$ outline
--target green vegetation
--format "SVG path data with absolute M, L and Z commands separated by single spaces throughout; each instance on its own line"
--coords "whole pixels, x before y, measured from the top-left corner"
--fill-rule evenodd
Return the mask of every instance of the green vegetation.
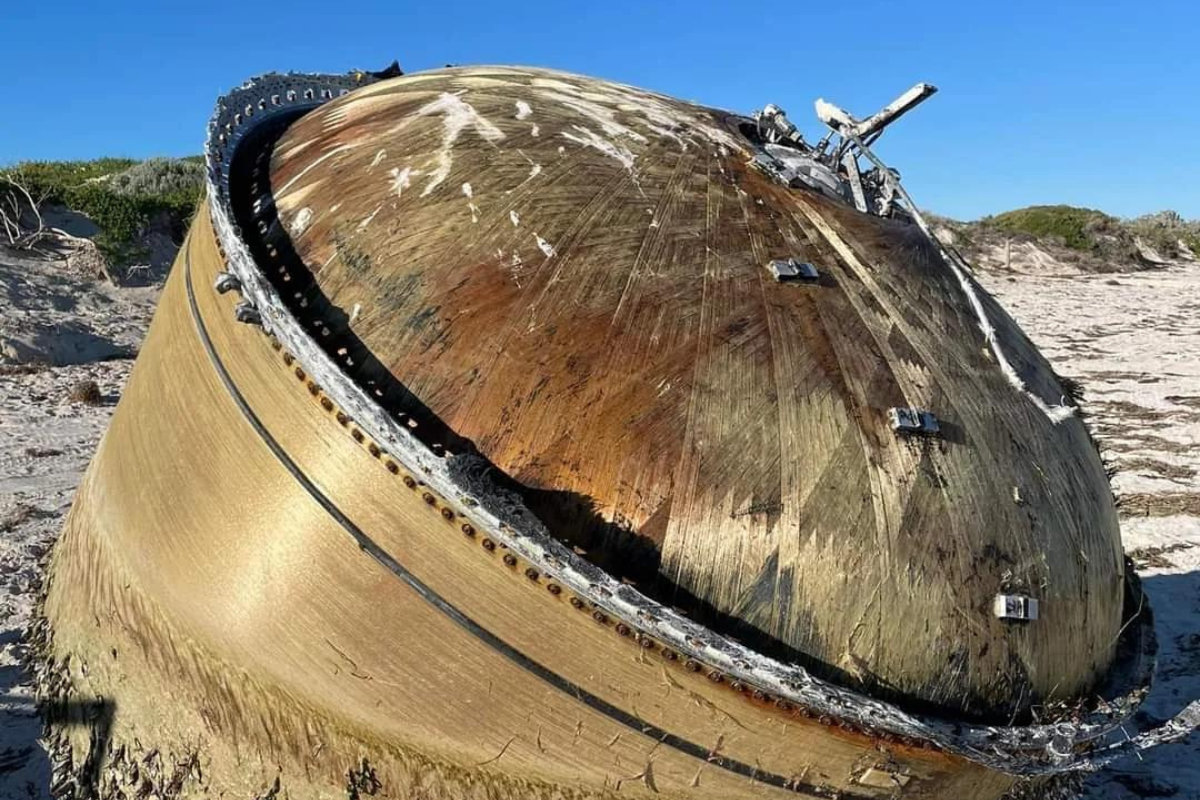
M 1078 258 L 1099 268 L 1101 261 L 1115 264 L 1144 262 L 1147 256 L 1139 245 L 1151 247 L 1159 257 L 1166 259 L 1192 255 L 1200 256 L 1200 220 L 1186 221 L 1175 211 L 1165 211 L 1129 220 L 1123 220 L 1093 209 L 1056 205 L 1027 207 L 984 218 L 975 223 L 955 223 L 947 220 L 947 225 L 968 248 L 972 243 L 972 235 L 1036 241 L 1043 245 L 1056 245 L 1078 252 Z
M 140 162 L 130 159 L 104 158 L 91 161 L 54 162 L 25 162 L 0 170 L 0 177 L 8 177 L 26 188 L 35 201 L 61 205 L 88 216 L 101 230 L 95 241 L 107 257 L 118 260 L 127 259 L 139 236 L 156 216 L 165 215 L 175 235 L 181 237 L 203 191 L 203 163 L 195 159 L 152 159 Z
M 1186 221 L 1176 212 L 1168 210 L 1136 218 L 1126 223 L 1131 232 L 1140 238 L 1161 255 L 1169 256 L 1178 250 L 1180 241 L 1197 256 L 1200 256 L 1200 220 Z
M 1050 206 L 1033 206 L 1007 212 L 980 220 L 980 226 L 1013 234 L 1021 234 L 1081 251 L 1093 251 L 1099 248 L 1101 235 L 1118 236 L 1121 231 L 1120 221 L 1100 211 L 1063 205 Z

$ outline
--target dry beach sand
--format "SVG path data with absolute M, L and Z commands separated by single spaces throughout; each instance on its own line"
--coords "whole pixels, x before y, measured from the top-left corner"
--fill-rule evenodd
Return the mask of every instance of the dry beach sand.
M 981 274 L 984 285 L 997 295 L 1063 374 L 1079 380 L 1085 393 L 1084 410 L 1115 475 L 1114 488 L 1122 499 L 1124 544 L 1138 564 L 1155 609 L 1161 651 L 1157 684 L 1142 713 L 1154 720 L 1168 719 L 1200 694 L 1200 325 L 1200 262 L 1181 263 L 1150 271 L 1085 275 L 1040 258 L 1034 268 Z M 41 557 L 52 545 L 75 488 L 116 404 L 154 306 L 156 287 L 116 288 L 87 276 L 70 274 L 61 264 L 22 257 L 0 250 L 0 798 L 47 798 L 52 781 L 49 762 L 38 740 L 41 725 L 22 664 L 23 636 L 37 592 Z M 1186 741 L 1125 760 L 1086 781 L 1084 797 L 1109 799 L 1139 797 L 1200 798 L 1200 733 Z M 96 406 L 70 401 L 71 388 L 81 380 L 96 380 L 102 394 Z M 26 366 L 41 361 L 54 366 Z

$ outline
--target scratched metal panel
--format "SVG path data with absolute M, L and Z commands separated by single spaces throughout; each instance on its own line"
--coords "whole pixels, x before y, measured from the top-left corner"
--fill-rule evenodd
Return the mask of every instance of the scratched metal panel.
M 991 356 L 956 277 L 916 228 L 859 214 L 808 192 L 784 189 L 747 167 L 751 147 L 724 113 L 605 82 L 543 71 L 485 68 L 442 71 L 381 82 L 323 106 L 292 125 L 275 147 L 269 173 L 284 240 L 315 278 L 293 310 L 356 359 L 351 373 L 432 442 L 456 453 L 477 451 L 524 488 L 525 503 L 557 534 L 604 568 L 757 648 L 852 686 L 981 716 L 1004 715 L 1087 690 L 1108 667 L 1120 626 L 1122 565 L 1116 519 L 1100 459 L 1077 418 L 1055 424 L 1009 384 Z M 1002 310 L 984 298 L 1003 348 L 1032 392 L 1055 402 L 1065 392 L 1045 362 Z M 888 426 L 887 410 L 900 405 L 931 409 L 944 425 L 940 439 L 899 439 Z M 991 615 L 991 600 L 1002 588 L 1038 597 L 1045 613 L 1035 624 L 1013 625 Z M 822 277 L 809 285 L 779 285 L 765 268 L 771 258 L 814 262 Z

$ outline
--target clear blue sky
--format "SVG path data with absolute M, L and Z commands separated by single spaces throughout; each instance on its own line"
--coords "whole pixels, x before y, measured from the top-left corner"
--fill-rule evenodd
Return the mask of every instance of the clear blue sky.
M 1035 203 L 1071 203 L 1129 216 L 1170 207 L 1191 218 L 1200 217 L 1200 8 L 1196 0 L 938 2 L 675 2 L 378 2 L 374 0 L 254 2 L 12 0 L 0 4 L 0 59 L 6 75 L 0 113 L 0 164 L 21 160 L 193 154 L 200 152 L 207 118 L 218 92 L 263 71 L 345 71 L 352 67 L 378 69 L 397 57 L 407 72 L 455 64 L 532 64 L 606 77 L 742 112 L 776 102 L 810 134 L 818 133 L 811 102 L 821 95 L 859 115 L 871 112 L 916 81 L 933 82 L 942 91 L 888 132 L 876 149 L 897 168 L 922 207 L 964 219 Z

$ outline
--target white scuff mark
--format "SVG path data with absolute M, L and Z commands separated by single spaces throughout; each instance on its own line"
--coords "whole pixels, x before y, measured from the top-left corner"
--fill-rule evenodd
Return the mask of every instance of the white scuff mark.
M 469 209 L 471 213 L 473 223 L 477 223 L 479 219 L 479 209 L 477 205 L 470 201 L 469 205 Z
M 555 256 L 556 252 L 553 246 L 539 235 L 535 232 L 535 237 L 538 248 L 542 251 L 544 255 L 548 258 Z
M 346 118 L 346 107 L 343 105 L 332 109 L 328 109 L 322 124 L 325 131 L 328 131 L 342 124 Z
M 412 178 L 421 174 L 420 170 L 414 170 L 410 165 L 403 168 L 393 168 L 389 173 L 392 177 L 390 185 L 390 189 L 398 197 L 402 196 L 403 190 L 410 187 Z
M 528 176 L 519 184 L 512 188 L 504 191 L 504 195 L 510 195 L 515 191 L 520 189 L 527 183 L 535 178 L 541 173 L 542 169 L 541 165 L 535 162 L 525 154 L 523 150 L 518 150 L 518 152 L 531 166 Z
M 595 131 L 583 126 L 575 125 L 574 129 L 579 133 L 561 132 L 563 137 L 578 144 L 595 149 L 621 163 L 624 168 L 633 174 L 636 156 L 627 148 L 616 144 L 598 135 Z
M 442 115 L 442 138 L 440 147 L 433 159 L 434 167 L 428 174 L 428 180 L 420 196 L 429 196 L 448 176 L 453 163 L 453 148 L 462 132 L 469 127 L 479 136 L 489 142 L 494 143 L 504 138 L 504 133 L 494 124 L 479 114 L 474 107 L 461 98 L 465 91 L 457 93 L 443 92 L 438 98 L 423 106 L 403 121 L 388 131 L 389 135 L 395 134 L 416 119 L 436 115 Z
M 517 100 L 515 104 L 516 108 L 516 112 L 515 119 L 520 120 L 524 120 L 532 113 L 532 109 L 528 102 L 521 100 Z
M 944 248 L 936 238 L 927 234 L 931 242 L 938 248 L 957 279 L 976 317 L 977 323 L 983 335 L 1008 382 L 1017 390 L 1026 396 L 1054 425 L 1074 416 L 1077 409 L 1063 401 L 1059 404 L 1051 405 L 1029 389 L 1006 356 L 1001 347 L 994 327 L 983 306 L 972 281 L 954 256 Z M 909 207 L 913 206 L 910 200 Z
M 647 127 L 653 132 L 663 138 L 667 138 L 671 139 L 677 143 L 681 151 L 686 152 L 688 148 L 688 142 L 673 129 L 656 125 L 648 122 Z
M 299 210 L 287 228 L 293 237 L 298 237 L 307 229 L 313 217 L 313 211 L 308 207 L 304 207 Z
M 376 154 L 367 170 L 369 172 L 375 168 L 382 161 L 386 155 L 386 149 L 380 149 Z
M 383 204 L 379 204 L 374 211 L 359 223 L 356 230 L 361 232 L 367 228 L 382 208 Z
M 531 129 L 531 135 L 534 137 L 540 137 L 540 129 L 538 125 L 534 124 Z
M 561 155 L 565 154 L 566 151 L 565 146 L 560 145 L 557 149 L 558 153 Z
M 510 210 L 510 219 L 514 227 L 519 226 L 520 218 L 518 213 L 514 210 Z
M 286 193 L 288 189 L 307 174 L 311 170 L 332 157 L 353 148 L 353 144 L 344 144 L 333 149 L 316 159 L 295 176 L 284 184 L 275 194 L 277 199 L 282 198 Z
M 514 251 L 509 263 L 511 275 L 517 287 L 521 288 L 520 278 L 523 262 L 518 252 Z
M 463 195 L 469 199 L 473 197 L 473 190 L 471 184 L 468 182 L 464 182 L 462 185 L 462 191 Z
M 349 323 L 352 324 L 356 321 L 361 310 L 361 304 L 356 302 L 352 309 L 349 319 Z
M 340 209 L 341 203 L 336 203 L 330 208 L 330 212 L 331 214 L 335 213 Z
M 660 224 L 656 218 L 652 218 L 651 222 L 649 224 L 649 228 L 659 228 Z
M 578 96 L 574 96 L 559 92 L 550 91 L 542 93 L 545 97 L 567 107 L 592 120 L 607 137 L 624 137 L 643 144 L 648 141 L 646 137 L 629 127 L 617 121 L 615 107 Z
M 510 258 L 506 258 L 504 250 L 498 247 L 495 254 L 501 268 L 506 268 L 518 288 L 521 288 L 520 277 L 523 261 L 518 252 L 514 250 Z
M 608 136 L 626 136 L 640 142 L 646 142 L 647 138 L 630 127 L 636 124 L 655 136 L 672 139 L 685 152 L 690 143 L 703 140 L 718 145 L 720 149 L 740 149 L 736 139 L 708 118 L 708 112 L 664 97 L 629 87 L 614 85 L 585 87 L 559 80 L 535 80 L 534 84 L 540 96 L 564 105 L 593 119 Z

